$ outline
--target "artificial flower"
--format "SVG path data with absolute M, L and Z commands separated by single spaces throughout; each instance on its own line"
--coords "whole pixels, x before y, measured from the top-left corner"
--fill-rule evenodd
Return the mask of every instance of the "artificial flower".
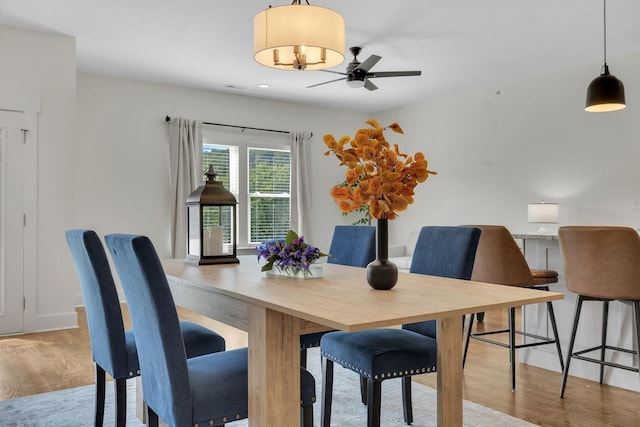
M 418 152 L 411 156 L 401 153 L 397 144 L 392 147 L 384 137 L 384 130 L 389 129 L 396 133 L 405 134 L 397 122 L 383 128 L 375 119 L 370 119 L 366 122 L 371 127 L 358 129 L 353 139 L 347 135 L 337 140 L 330 134 L 324 135 L 323 140 L 329 150 L 324 155 L 334 154 L 340 162 L 340 166 L 346 166 L 345 181 L 331 189 L 330 196 L 337 201 L 342 212 L 346 213 L 359 210 L 364 206 L 368 207 L 370 215 L 375 218 L 396 219 L 399 212 L 406 210 L 414 201 L 414 187 L 427 180 L 429 176 L 438 173 L 428 169 L 428 163 L 423 153 Z
M 297 268 L 302 269 L 305 274 L 310 274 L 309 268 L 311 264 L 322 257 L 327 256 L 317 248 L 305 242 L 303 236 L 298 236 L 296 232 L 289 230 L 285 240 L 270 240 L 262 242 L 257 248 L 258 255 L 258 259 L 262 258 L 266 260 L 266 264 L 262 267 L 261 272 L 272 270 L 274 266 L 286 272 L 286 271 Z

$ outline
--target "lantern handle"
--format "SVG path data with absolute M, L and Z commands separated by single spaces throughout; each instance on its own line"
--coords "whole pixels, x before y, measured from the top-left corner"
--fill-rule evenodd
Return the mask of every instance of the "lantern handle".
M 214 165 L 210 164 L 207 169 L 202 173 L 207 176 L 207 180 L 210 181 L 215 181 L 215 179 L 217 175 L 213 168 L 213 166 Z

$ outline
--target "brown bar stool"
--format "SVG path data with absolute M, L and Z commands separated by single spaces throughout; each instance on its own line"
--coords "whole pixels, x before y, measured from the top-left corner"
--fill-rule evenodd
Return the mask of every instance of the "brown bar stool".
M 606 361 L 605 356 L 607 350 L 638 354 L 637 350 L 606 345 L 609 301 L 619 300 L 633 304 L 636 342 L 640 344 L 640 236 L 634 229 L 627 227 L 599 226 L 566 226 L 559 228 L 560 247 L 563 259 L 566 282 L 569 290 L 578 295 L 568 352 L 567 361 L 563 374 L 560 397 L 563 398 L 571 360 L 572 358 L 600 364 L 600 384 L 603 383 L 604 365 L 640 373 L 639 368 Z M 574 352 L 574 345 L 583 301 L 599 301 L 603 303 L 601 343 L 597 346 Z M 600 351 L 599 359 L 582 355 L 594 351 Z
M 548 291 L 548 285 L 558 281 L 558 273 L 551 270 L 530 270 L 525 258 L 510 232 L 506 227 L 499 225 L 471 225 L 482 230 L 478 246 L 471 280 L 481 282 L 538 289 Z M 562 371 L 564 365 L 552 302 L 547 302 L 547 310 L 553 333 L 553 338 L 546 337 L 515 329 L 515 307 L 508 308 L 508 328 L 497 330 L 472 333 L 472 329 L 475 315 L 471 314 L 467 333 L 463 358 L 463 367 L 466 359 L 469 343 L 471 338 L 508 348 L 510 352 L 511 378 L 512 390 L 515 390 L 515 368 L 516 364 L 515 349 L 555 343 Z M 508 344 L 490 338 L 486 336 L 508 332 L 509 338 Z M 526 336 L 533 339 L 533 341 L 516 344 L 516 335 Z

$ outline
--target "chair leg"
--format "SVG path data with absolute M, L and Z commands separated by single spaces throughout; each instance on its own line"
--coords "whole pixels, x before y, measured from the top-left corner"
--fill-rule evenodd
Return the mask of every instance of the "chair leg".
M 105 390 L 106 376 L 105 372 L 99 365 L 95 364 L 95 378 L 96 382 L 95 397 L 95 408 L 94 427 L 102 427 L 103 425 L 104 414 L 105 394 Z
M 322 357 L 321 361 L 322 363 L 323 384 L 322 389 L 322 397 L 321 420 L 321 426 L 326 427 L 330 427 L 331 419 L 332 394 L 333 382 L 333 373 L 334 365 L 332 361 Z
M 481 312 L 477 314 L 478 323 L 479 322 L 483 322 L 485 314 L 485 312 Z
M 574 318 L 571 335 L 570 339 L 569 346 L 566 358 L 566 363 L 563 372 L 560 394 L 560 398 L 563 398 L 565 390 L 570 364 L 572 358 L 575 341 L 580 315 L 583 300 L 583 296 L 578 296 L 578 299 L 576 303 Z
M 638 366 L 640 367 L 640 305 L 640 301 L 634 301 L 633 304 L 634 311 L 634 315 L 636 338 L 636 355 L 638 359 Z M 638 371 L 640 375 L 640 373 L 640 369 Z
M 125 378 L 114 380 L 115 402 L 116 427 L 126 427 L 126 408 L 127 404 L 126 391 L 126 379 Z
M 510 307 L 508 310 L 509 334 L 509 347 L 510 353 L 511 375 L 511 379 L 512 391 L 515 391 L 516 383 L 516 372 L 515 337 L 515 307 Z
M 601 346 L 600 353 L 600 359 L 603 363 L 605 359 L 607 337 L 608 321 L 609 305 L 609 301 L 603 301 L 602 324 Z M 603 384 L 604 376 L 604 365 L 602 362 L 600 365 L 600 373 L 599 380 L 600 384 Z
M 375 381 L 371 380 L 368 381 L 367 400 L 368 419 L 367 424 L 368 427 L 380 427 L 381 403 L 381 381 Z
M 403 405 L 404 419 L 406 424 L 411 425 L 413 421 L 412 400 L 411 383 L 412 385 L 411 376 L 402 377 L 402 393 Z
M 159 425 L 159 419 L 157 414 L 147 405 L 147 423 L 146 427 L 158 427 Z
M 469 345 L 472 332 L 473 323 L 474 323 L 475 314 L 471 313 L 466 337 L 464 350 L 463 355 L 463 368 L 464 368 L 466 361 L 467 353 Z
M 304 427 L 313 427 L 313 405 L 307 405 L 301 407 L 300 412 L 301 416 L 300 425 Z
M 552 302 L 548 301 L 547 304 L 547 308 L 548 314 L 551 324 L 556 346 L 557 353 L 559 358 L 561 371 L 565 370 L 564 369 L 564 364 L 561 346 L 558 333 L 556 320 Z
M 360 376 L 360 384 L 361 400 L 364 405 L 367 405 L 367 383 L 368 381 L 366 377 L 362 376 Z
M 300 363 L 301 367 L 306 369 L 307 365 L 307 350 L 306 348 L 300 350 Z

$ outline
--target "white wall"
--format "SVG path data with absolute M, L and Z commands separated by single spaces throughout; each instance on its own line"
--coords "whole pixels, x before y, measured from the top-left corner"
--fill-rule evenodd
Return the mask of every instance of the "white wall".
M 36 211 L 26 219 L 30 228 L 36 221 L 35 254 L 26 256 L 25 293 L 27 300 L 27 312 L 30 316 L 24 326 L 30 330 L 44 330 L 75 325 L 76 318 L 72 290 L 75 276 L 64 238 L 64 232 L 73 223 L 74 207 L 74 152 L 76 85 L 75 39 L 65 36 L 53 35 L 0 26 L 0 56 L 3 64 L 0 68 L 0 91 L 3 100 L 0 105 L 8 99 L 29 102 L 34 99 L 40 102 L 37 121 L 29 131 L 37 135 L 33 143 L 37 144 L 37 154 L 24 165 L 37 179 L 34 185 L 37 194 L 30 194 L 25 197 L 32 200 Z
M 560 225 L 579 224 L 604 224 L 640 227 L 640 210 L 632 210 L 634 201 L 640 200 L 640 130 L 637 119 L 640 112 L 640 54 L 609 58 L 612 72 L 624 82 L 628 107 L 624 110 L 610 113 L 588 113 L 583 110 L 587 85 L 599 72 L 601 64 L 595 63 L 540 78 L 525 81 L 507 82 L 499 86 L 486 86 L 411 105 L 379 115 L 382 123 L 398 121 L 405 131 L 405 135 L 391 135 L 404 152 L 424 151 L 430 167 L 440 173 L 417 187 L 415 203 L 392 224 L 395 239 L 406 238 L 408 231 L 422 225 L 469 224 L 503 224 L 515 232 L 536 231 L 537 225 L 527 223 L 526 211 L 527 203 L 543 201 L 560 203 Z
M 116 232 L 138 233 L 150 236 L 161 256 L 169 256 L 170 229 L 170 211 L 168 142 L 166 116 L 183 117 L 205 121 L 279 130 L 302 130 L 314 132 L 311 142 L 312 169 L 308 171 L 313 185 L 312 229 L 306 235 L 307 240 L 327 250 L 335 223 L 349 223 L 349 219 L 342 217 L 336 205 L 329 197 L 329 188 L 342 181 L 344 171 L 337 168 L 337 160 L 322 156 L 326 148 L 321 138 L 328 131 L 340 136 L 351 131 L 353 126 L 366 120 L 367 116 L 363 114 L 207 91 L 79 73 L 77 103 L 78 133 L 76 153 L 76 226 L 95 229 L 100 235 Z

